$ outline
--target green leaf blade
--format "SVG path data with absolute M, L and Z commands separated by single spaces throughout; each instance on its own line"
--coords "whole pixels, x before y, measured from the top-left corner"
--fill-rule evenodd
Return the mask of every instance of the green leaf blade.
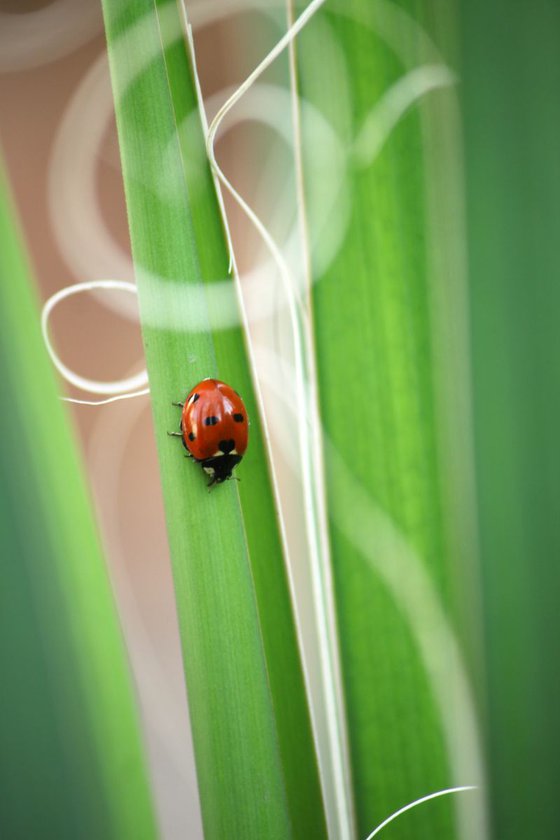
M 446 430 L 440 411 L 440 358 L 442 321 L 453 310 L 437 311 L 438 278 L 431 274 L 432 251 L 429 182 L 438 153 L 428 140 L 436 134 L 444 150 L 440 123 L 422 101 L 402 111 L 386 136 L 379 115 L 412 70 L 440 62 L 426 26 L 431 4 L 352 1 L 322 7 L 298 40 L 299 93 L 329 121 L 346 158 L 340 171 L 328 172 L 338 158 L 323 161 L 313 122 L 302 108 L 305 187 L 314 265 L 312 297 L 321 412 L 324 425 L 331 548 L 358 830 L 363 837 L 397 809 L 433 791 L 481 781 L 481 761 L 466 656 L 460 645 L 454 595 L 459 558 L 444 474 L 455 460 L 442 445 Z M 467 812 L 455 799 L 446 797 L 400 819 L 395 836 L 409 838 L 455 837 L 455 815 Z M 382 141 L 371 163 L 355 154 L 354 142 L 373 112 Z M 320 184 L 328 178 L 341 178 L 340 199 L 324 223 Z M 347 200 L 351 213 L 341 246 L 325 271 L 322 254 L 336 238 Z M 457 701 L 457 725 L 450 720 L 449 705 Z M 446 394 L 453 412 L 458 413 L 456 394 Z M 448 256 L 449 244 L 440 242 L 435 246 Z M 328 73 L 336 65 L 337 73 L 332 85 Z M 455 701 L 450 685 L 457 679 Z
M 174 574 L 205 833 L 207 837 L 273 838 L 323 836 L 325 831 L 317 766 L 270 478 L 232 280 L 228 278 L 228 256 L 215 190 L 208 168 L 177 5 L 144 1 L 117 3 L 107 0 L 104 5 L 133 251 L 137 270 L 140 306 Z M 200 468 L 184 459 L 181 446 L 165 433 L 178 427 L 179 417 L 171 402 L 183 397 L 197 381 L 215 375 L 241 392 L 251 418 L 250 447 L 237 472 L 241 479 L 207 492 Z M 137 75 L 132 70 L 139 55 L 145 61 Z

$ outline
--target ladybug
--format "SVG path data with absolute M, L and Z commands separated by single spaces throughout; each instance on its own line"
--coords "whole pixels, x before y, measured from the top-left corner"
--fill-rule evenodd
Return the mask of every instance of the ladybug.
M 239 394 L 223 381 L 207 378 L 198 383 L 189 393 L 184 403 L 175 403 L 182 408 L 181 431 L 171 434 L 181 437 L 189 456 L 193 458 L 211 478 L 209 486 L 231 478 L 233 469 L 239 464 L 247 448 L 249 422 L 245 406 Z

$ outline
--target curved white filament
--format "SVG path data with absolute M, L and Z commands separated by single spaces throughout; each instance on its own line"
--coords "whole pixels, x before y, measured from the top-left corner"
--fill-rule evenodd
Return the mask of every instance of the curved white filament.
M 67 286 L 54 294 L 44 304 L 41 317 L 41 325 L 44 341 L 54 366 L 65 379 L 77 388 L 95 394 L 113 395 L 108 400 L 94 401 L 79 400 L 72 398 L 64 398 L 68 401 L 80 404 L 95 405 L 102 404 L 149 393 L 147 372 L 143 370 L 138 374 L 118 381 L 103 382 L 86 378 L 78 374 L 64 364 L 54 349 L 49 334 L 49 318 L 54 308 L 62 301 L 72 296 L 88 291 L 103 289 L 125 291 L 136 294 L 137 290 L 135 285 L 126 281 L 110 280 L 98 280 Z
M 370 840 L 380 833 L 382 829 L 402 814 L 418 805 L 433 799 L 446 795 L 454 793 L 477 790 L 477 786 L 459 786 L 435 792 L 414 801 L 401 808 L 388 817 L 367 836 L 366 840 Z
M 141 396 L 148 395 L 150 392 L 150 387 L 128 393 L 121 394 L 102 400 L 84 400 L 68 397 L 61 397 L 65 401 L 80 405 L 96 406 L 105 405 L 127 399 L 132 399 Z

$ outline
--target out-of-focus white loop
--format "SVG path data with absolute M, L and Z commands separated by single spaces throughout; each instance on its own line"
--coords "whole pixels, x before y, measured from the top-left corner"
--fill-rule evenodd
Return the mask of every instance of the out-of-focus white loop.
M 62 57 L 88 41 L 102 28 L 102 17 L 100 7 L 89 0 L 56 0 L 47 7 L 23 13 L 0 12 L 0 72 L 14 72 L 34 68 Z
M 57 128 L 48 174 L 48 198 L 51 223 L 58 246 L 67 266 L 74 275 L 88 281 L 106 277 L 118 277 L 129 282 L 134 281 L 134 269 L 130 255 L 115 239 L 106 225 L 98 198 L 97 169 L 99 151 L 113 111 L 111 88 L 107 56 L 105 52 L 97 59 L 74 91 Z M 129 298 L 97 294 L 97 300 L 123 317 L 135 319 L 137 314 Z
M 148 377 L 146 370 L 125 379 L 108 382 L 103 382 L 86 378 L 76 373 L 63 363 L 53 348 L 49 334 L 48 326 L 49 318 L 54 308 L 62 301 L 69 297 L 88 291 L 104 289 L 130 292 L 136 295 L 137 291 L 135 284 L 126 281 L 110 280 L 96 280 L 68 286 L 58 291 L 47 300 L 42 310 L 41 323 L 43 337 L 48 351 L 54 365 L 64 379 L 79 389 L 95 394 L 106 395 L 111 395 L 111 399 L 100 401 L 89 401 L 66 398 L 67 401 L 83 404 L 94 405 L 106 403 L 141 395 L 150 392 L 147 387 Z
M 379 153 L 395 127 L 410 108 L 429 92 L 455 85 L 457 78 L 446 65 L 424 65 L 411 70 L 392 85 L 370 111 L 354 143 L 354 156 L 357 163 L 364 168 L 370 166 Z

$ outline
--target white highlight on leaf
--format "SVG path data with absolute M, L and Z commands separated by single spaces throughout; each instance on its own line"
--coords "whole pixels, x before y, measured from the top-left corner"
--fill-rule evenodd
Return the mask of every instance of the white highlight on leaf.
M 402 77 L 393 84 L 369 113 L 354 143 L 354 157 L 358 165 L 365 168 L 369 166 L 377 156 L 396 125 L 412 105 L 431 91 L 456 84 L 456 76 L 444 65 L 427 65 L 415 68 Z
M 85 292 L 99 289 L 125 291 L 136 295 L 137 291 L 135 284 L 117 280 L 98 280 L 65 287 L 54 294 L 44 303 L 41 319 L 41 326 L 44 340 L 53 364 L 66 381 L 78 388 L 96 394 L 106 394 L 113 395 L 111 399 L 99 401 L 88 401 L 65 397 L 66 401 L 82 404 L 93 405 L 103 404 L 142 395 L 148 393 L 149 389 L 145 387 L 148 381 L 146 370 L 122 380 L 103 382 L 86 378 L 76 373 L 63 363 L 53 348 L 49 333 L 49 318 L 54 308 L 62 301 L 72 296 Z
M 477 790 L 477 786 L 460 786 L 438 791 L 413 801 L 392 814 L 386 819 L 369 834 L 366 840 L 371 840 L 380 833 L 382 829 L 399 816 L 409 810 L 425 802 L 445 795 L 462 792 Z

